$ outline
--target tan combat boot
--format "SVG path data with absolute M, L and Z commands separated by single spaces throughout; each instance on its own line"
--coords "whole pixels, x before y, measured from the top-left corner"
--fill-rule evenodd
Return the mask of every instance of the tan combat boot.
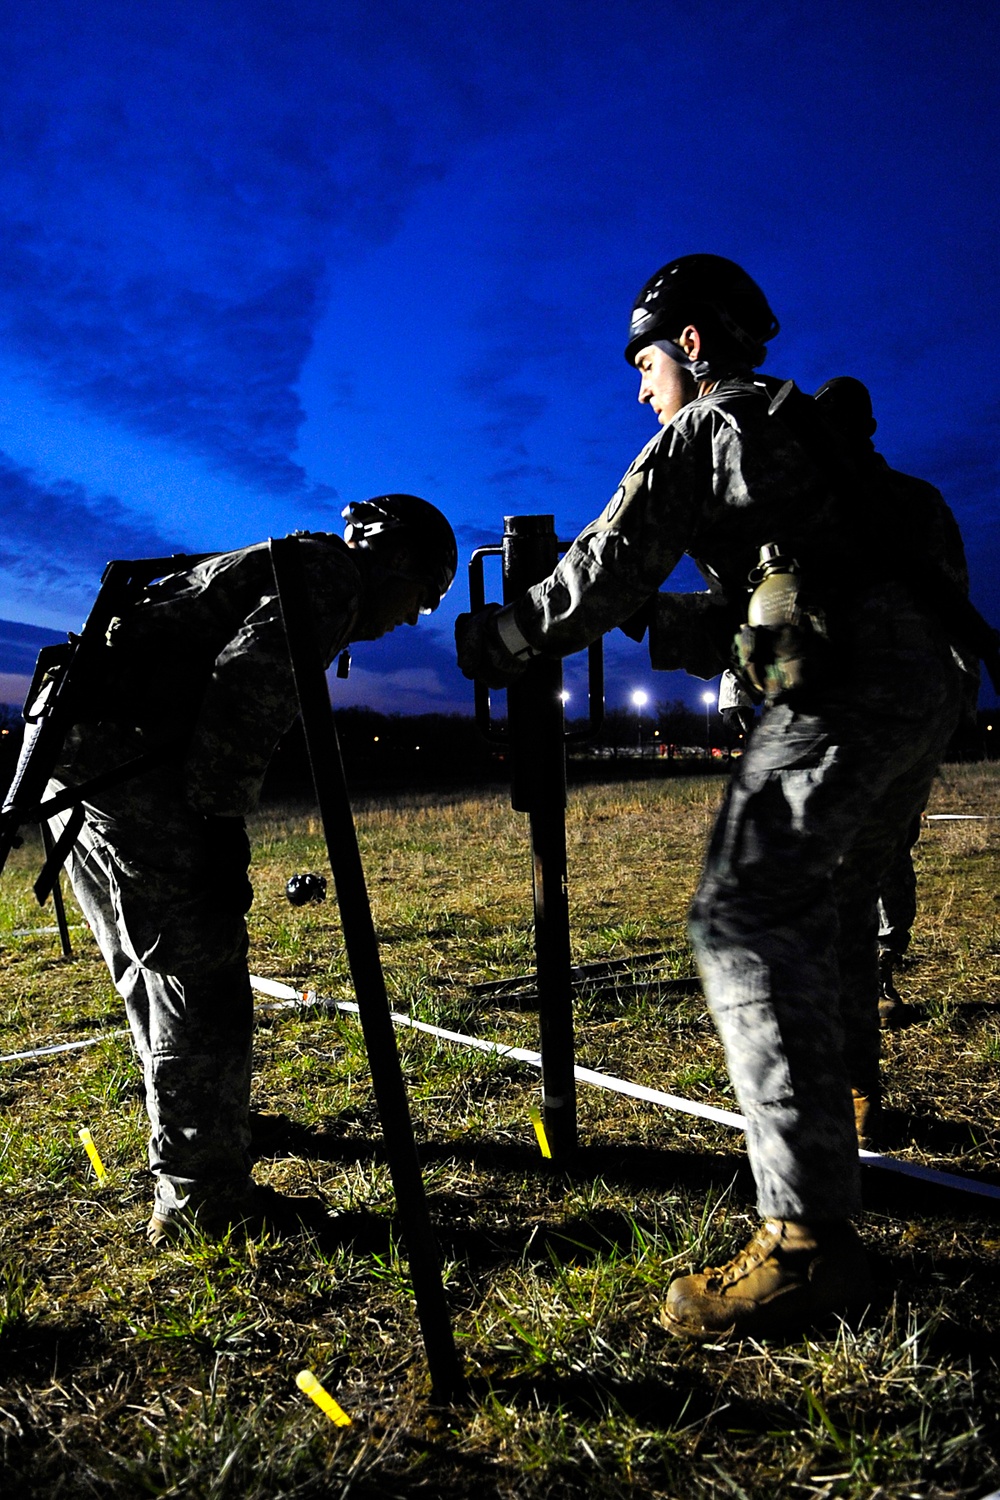
M 278 1238 L 309 1231 L 321 1238 L 329 1236 L 336 1226 L 326 1204 L 319 1197 L 286 1195 L 266 1185 L 252 1183 L 243 1196 L 203 1201 L 197 1209 L 166 1211 L 156 1204 L 146 1229 L 146 1237 L 153 1250 L 165 1249 L 189 1237 L 200 1235 L 209 1239 L 222 1239 L 233 1233 L 239 1238 L 266 1233 Z
M 863 1150 L 876 1151 L 880 1149 L 881 1134 L 883 1123 L 880 1086 L 876 1084 L 865 1088 L 852 1087 L 852 1098 L 858 1145 Z
M 924 1019 L 925 1012 L 922 1007 L 903 1001 L 894 984 L 893 975 L 898 956 L 890 950 L 881 950 L 879 954 L 879 972 L 880 992 L 878 1004 L 879 1022 L 881 1030 L 898 1030 Z
M 870 1275 L 864 1250 L 854 1227 L 846 1220 L 812 1225 L 768 1218 L 744 1249 L 726 1265 L 673 1280 L 659 1319 L 672 1335 L 698 1342 L 720 1342 L 731 1338 L 758 1337 L 803 1331 L 819 1318 L 865 1306 L 869 1298 Z

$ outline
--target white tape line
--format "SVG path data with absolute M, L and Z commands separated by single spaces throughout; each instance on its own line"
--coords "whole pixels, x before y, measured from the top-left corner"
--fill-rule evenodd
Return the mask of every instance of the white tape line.
M 616 1092 L 742 1130 L 745 1129 L 745 1119 L 741 1114 L 675 1096 L 659 1090 L 636 1084 L 581 1067 L 576 1067 L 574 1071 L 577 1079 L 597 1087 Z
M 47 927 L 14 929 L 8 936 L 21 937 L 39 935 L 56 935 L 61 930 L 56 926 L 45 926 Z M 77 931 L 84 930 L 86 924 L 85 923 L 68 924 L 68 931 Z
M 947 814 L 925 814 L 924 821 L 989 821 L 994 819 L 991 815 Z
M 106 1039 L 129 1036 L 128 1028 L 108 1032 L 85 1040 L 49 1045 L 23 1052 L 0 1056 L 0 1064 L 72 1051 L 90 1047 L 98 1044 Z
M 582 1082 L 734 1128 L 745 1130 L 745 1119 L 740 1114 L 675 1096 L 659 1090 L 577 1066 L 574 1070 L 575 1077 Z M 1000 1187 L 860 1149 L 859 1156 L 863 1163 L 932 1184 L 1000 1201 Z M 421 1022 L 401 1013 L 389 1012 L 394 1025 L 407 1027 L 444 1040 L 537 1068 L 541 1067 L 540 1052 L 488 1041 Z M 278 1003 L 257 1009 L 291 1009 L 317 1006 L 356 1015 L 359 1008 L 355 1002 L 336 1001 L 318 996 L 314 991 L 301 992 L 286 984 L 250 975 L 251 987 L 260 993 L 282 998 Z M 83 1040 L 51 1045 L 0 1057 L 0 1064 L 69 1052 L 93 1046 L 107 1039 L 128 1036 L 128 1029 L 120 1029 Z
M 745 1118 L 740 1114 L 675 1096 L 662 1091 L 577 1066 L 573 1071 L 578 1081 L 745 1131 Z M 1000 1187 L 889 1157 L 879 1153 L 858 1149 L 862 1163 L 939 1186 L 1000 1201 Z M 541 1053 L 488 1041 L 421 1022 L 399 1013 L 390 1012 L 392 1022 L 433 1036 L 540 1068 Z M 324 999 L 312 991 L 300 992 L 289 986 L 251 976 L 251 986 L 262 993 L 290 997 L 279 1008 L 302 1008 L 316 1005 L 353 1014 L 358 1012 L 357 1003 Z
M 396 1025 L 407 1027 L 484 1052 L 493 1053 L 537 1067 L 541 1067 L 541 1056 L 539 1052 L 488 1041 L 420 1022 L 405 1014 L 390 1012 L 390 1017 Z M 336 1010 L 350 1014 L 358 1014 L 359 1008 L 356 1002 L 338 1001 L 321 997 L 314 991 L 299 991 L 285 985 L 251 976 L 251 987 L 262 993 L 290 997 L 280 1004 L 258 1009 L 289 1009 L 317 1007 Z
M 268 994 L 278 998 L 293 998 L 300 997 L 302 993 L 286 984 L 260 977 L 251 975 L 250 979 L 251 987 L 259 993 Z

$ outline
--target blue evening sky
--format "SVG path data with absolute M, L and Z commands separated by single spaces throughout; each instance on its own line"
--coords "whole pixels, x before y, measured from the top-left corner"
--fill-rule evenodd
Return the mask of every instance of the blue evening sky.
M 336 699 L 404 711 L 471 708 L 470 691 L 452 665 L 451 624 L 467 597 L 464 563 L 472 546 L 499 538 L 504 513 L 552 512 L 566 538 L 599 511 L 654 423 L 621 356 L 633 295 L 658 265 L 679 254 L 706 250 L 738 259 L 763 286 L 783 325 L 765 367 L 811 390 L 832 374 L 854 373 L 870 385 L 879 419 L 878 445 L 894 465 L 938 483 L 963 524 L 977 602 L 999 621 L 997 461 L 998 19 L 995 3 L 804 3 L 575 0 L 465 4 L 450 0 L 225 0 L 7 4 L 3 3 L 0 183 L 0 619 L 62 630 L 79 626 L 108 557 L 235 547 L 295 528 L 338 529 L 344 503 L 396 488 L 424 494 L 452 515 L 464 554 L 458 583 L 433 619 L 356 652 L 354 673 Z M 610 637 L 609 704 L 617 707 L 634 688 L 697 701 L 703 684 L 651 674 L 644 650 Z M 0 650 L 0 701 L 20 698 L 23 662 Z

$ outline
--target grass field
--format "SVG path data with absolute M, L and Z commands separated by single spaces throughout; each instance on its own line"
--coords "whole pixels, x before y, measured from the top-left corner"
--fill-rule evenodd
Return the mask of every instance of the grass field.
M 581 1151 L 570 1172 L 542 1160 L 528 1114 L 539 1086 L 532 1069 L 404 1032 L 398 1038 L 457 1333 L 470 1378 L 469 1397 L 452 1411 L 433 1409 L 359 1028 L 349 1015 L 261 1010 L 258 1024 L 254 1105 L 259 1178 L 285 1191 L 321 1195 L 334 1213 L 329 1232 L 148 1252 L 142 1233 L 150 1202 L 144 1112 L 121 1007 L 85 929 L 65 962 L 52 935 L 14 935 L 50 922 L 29 895 L 38 851 L 17 854 L 0 884 L 0 1054 L 101 1035 L 92 1048 L 0 1066 L 0 1493 L 6 1496 L 389 1497 L 777 1497 L 921 1500 L 982 1496 L 1000 1484 L 1000 1222 L 995 1204 L 867 1169 L 864 1232 L 876 1269 L 878 1296 L 863 1321 L 788 1343 L 686 1348 L 654 1321 L 666 1285 L 676 1271 L 727 1258 L 757 1223 L 739 1133 L 593 1089 L 580 1092 Z M 929 810 L 987 814 L 994 822 L 930 822 L 917 850 L 921 905 L 912 958 L 899 987 L 927 1009 L 924 1023 L 886 1041 L 885 1066 L 895 1152 L 906 1159 L 999 1182 L 1000 921 L 995 870 L 1000 837 L 1000 767 L 946 767 Z M 529 1011 L 476 1000 L 473 984 L 531 968 L 530 894 L 526 822 L 498 791 L 361 806 L 358 826 L 392 1004 L 422 1019 L 519 1046 L 536 1046 L 538 1020 Z M 590 788 L 573 793 L 567 821 L 575 956 L 580 960 L 664 952 L 661 977 L 692 973 L 683 920 L 722 783 L 696 780 Z M 583 1065 L 733 1109 L 720 1048 L 698 997 L 680 997 L 655 981 L 580 996 L 577 1058 Z M 325 867 L 316 819 L 290 811 L 256 820 L 252 970 L 349 1000 L 352 996 L 334 903 L 295 911 L 282 896 L 289 873 Z M 335 1427 L 294 1385 L 301 1369 L 312 1368 L 352 1419 Z M 89 1126 L 109 1173 L 99 1187 L 77 1134 Z

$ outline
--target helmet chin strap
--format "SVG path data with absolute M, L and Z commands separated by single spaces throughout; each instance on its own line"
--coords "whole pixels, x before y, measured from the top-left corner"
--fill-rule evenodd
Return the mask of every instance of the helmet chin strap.
M 689 372 L 697 383 L 701 383 L 712 378 L 708 361 L 703 359 L 691 360 L 678 345 L 668 340 L 653 340 L 653 346 L 661 350 L 671 359 Z

